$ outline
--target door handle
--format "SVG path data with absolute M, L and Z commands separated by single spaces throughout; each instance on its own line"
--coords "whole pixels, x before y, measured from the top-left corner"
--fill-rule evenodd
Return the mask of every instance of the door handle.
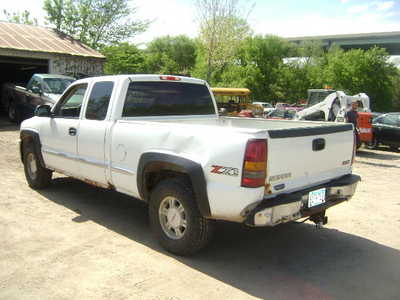
M 76 128 L 71 127 L 70 129 L 69 127 L 69 135 L 74 136 L 75 136 L 77 132 Z

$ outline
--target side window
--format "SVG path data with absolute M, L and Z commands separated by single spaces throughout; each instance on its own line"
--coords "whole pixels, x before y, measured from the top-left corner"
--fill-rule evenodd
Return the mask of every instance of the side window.
M 82 85 L 77 85 L 73 87 L 65 94 L 63 98 L 57 105 L 54 112 L 54 116 L 56 117 L 75 118 L 79 118 L 80 113 L 85 93 L 87 88 L 87 84 L 80 84 Z
M 103 82 L 96 82 L 93 87 L 90 95 L 86 111 L 86 116 L 85 114 L 86 119 L 97 120 L 104 120 L 106 116 L 110 100 L 114 85 L 114 82 L 110 81 L 105 81 Z
M 385 116 L 380 119 L 380 123 L 383 124 L 387 125 L 396 126 L 397 124 L 397 117 L 394 115 L 387 115 Z
M 41 92 L 42 88 L 41 90 L 41 84 L 38 78 L 33 78 L 31 82 L 30 90 L 35 93 Z

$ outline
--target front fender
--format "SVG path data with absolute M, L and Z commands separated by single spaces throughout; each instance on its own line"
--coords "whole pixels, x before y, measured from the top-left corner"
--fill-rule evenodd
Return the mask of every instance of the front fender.
M 45 164 L 43 158 L 41 150 L 41 146 L 40 137 L 38 133 L 38 132 L 28 129 L 24 129 L 20 131 L 20 157 L 22 164 L 23 162 L 23 142 L 27 140 L 32 140 L 34 147 L 36 153 L 40 164 L 41 164 L 41 166 L 45 168 Z

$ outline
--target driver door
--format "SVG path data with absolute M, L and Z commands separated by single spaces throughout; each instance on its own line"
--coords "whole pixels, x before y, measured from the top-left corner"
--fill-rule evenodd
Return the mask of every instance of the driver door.
M 79 169 L 77 161 L 77 138 L 78 134 L 81 109 L 87 90 L 87 84 L 79 84 L 71 87 L 64 95 L 52 110 L 53 116 L 48 119 L 48 123 L 43 124 L 40 135 L 41 139 L 43 157 L 47 166 L 51 168 L 71 176 L 79 176 Z

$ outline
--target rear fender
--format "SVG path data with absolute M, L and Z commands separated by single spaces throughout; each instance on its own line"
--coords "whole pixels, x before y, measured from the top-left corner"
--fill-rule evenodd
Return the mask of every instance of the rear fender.
M 153 172 L 171 171 L 172 172 L 186 174 L 190 180 L 199 210 L 203 217 L 210 217 L 211 215 L 210 207 L 207 194 L 207 187 L 205 178 L 202 167 L 200 164 L 188 159 L 164 153 L 149 152 L 143 154 L 140 159 L 138 167 L 137 180 L 137 185 L 139 193 L 142 199 L 148 202 L 150 192 L 147 187 L 146 180 L 146 173 Z

